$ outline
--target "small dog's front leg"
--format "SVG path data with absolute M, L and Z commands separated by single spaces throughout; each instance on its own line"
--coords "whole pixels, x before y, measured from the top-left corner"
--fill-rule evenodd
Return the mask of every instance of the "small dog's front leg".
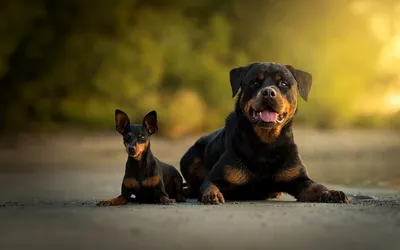
M 122 195 L 121 195 L 116 198 L 115 198 L 108 200 L 104 200 L 97 203 L 97 206 L 116 206 L 123 205 L 127 204 L 128 200 L 127 198 Z
M 169 198 L 168 194 L 162 189 L 164 188 L 160 187 L 155 190 L 156 194 L 156 203 L 166 204 L 175 203 L 175 200 Z
M 166 191 L 163 183 L 159 177 L 158 176 L 156 177 L 152 177 L 142 182 L 142 185 L 149 188 L 153 188 L 153 190 L 155 198 L 155 202 L 165 204 L 174 203 L 174 200 L 170 199 Z
M 108 200 L 104 200 L 97 203 L 97 206 L 114 206 L 125 205 L 128 203 L 129 199 L 132 195 L 133 194 L 132 190 L 126 187 L 123 182 L 121 186 L 121 195 L 120 195 L 116 198 L 115 198 Z

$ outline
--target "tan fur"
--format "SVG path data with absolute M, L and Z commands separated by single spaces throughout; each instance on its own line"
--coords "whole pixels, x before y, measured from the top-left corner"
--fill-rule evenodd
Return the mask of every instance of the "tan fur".
M 141 182 L 141 186 L 147 188 L 153 188 L 157 186 L 160 182 L 160 177 L 158 176 L 153 176 L 151 177 L 150 177 L 146 179 Z
M 293 168 L 285 169 L 280 173 L 276 176 L 276 181 L 281 182 L 289 182 L 295 179 L 299 176 L 301 172 L 302 166 L 298 165 L 297 166 Z
M 224 167 L 224 177 L 226 181 L 232 184 L 239 185 L 241 185 L 246 183 L 249 181 L 249 177 L 247 173 L 243 170 L 231 167 L 230 165 Z

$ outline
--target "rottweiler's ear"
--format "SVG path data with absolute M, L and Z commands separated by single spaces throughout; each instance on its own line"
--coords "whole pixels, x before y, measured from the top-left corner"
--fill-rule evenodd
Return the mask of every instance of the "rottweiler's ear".
M 298 83 L 299 86 L 298 87 L 300 95 L 307 103 L 308 100 L 308 95 L 311 89 L 312 83 L 312 76 L 310 73 L 295 69 L 295 68 L 290 65 L 285 65 L 289 70 L 292 74 Z
M 116 109 L 115 112 L 115 119 L 116 129 L 119 133 L 123 134 L 124 131 L 126 127 L 130 125 L 130 121 L 128 115 L 122 111 L 118 109 Z
M 243 79 L 247 72 L 249 68 L 248 66 L 244 66 L 240 67 L 234 68 L 230 70 L 230 80 L 232 91 L 232 97 L 234 97 L 237 93 L 242 86 L 243 88 Z
M 158 131 L 157 118 L 157 114 L 155 110 L 153 110 L 146 115 L 143 120 L 143 125 L 147 130 L 150 136 L 151 135 Z

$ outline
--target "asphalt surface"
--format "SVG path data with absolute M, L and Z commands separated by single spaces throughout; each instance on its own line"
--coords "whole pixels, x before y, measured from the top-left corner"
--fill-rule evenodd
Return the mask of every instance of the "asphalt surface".
M 97 201 L 118 196 L 126 158 L 120 135 L 114 131 L 110 133 L 72 133 L 34 135 L 30 134 L 14 136 L 0 140 L 0 250 L 14 250 L 103 249 L 107 250 L 128 249 L 186 249 L 256 249 L 337 250 L 400 249 L 400 133 L 393 131 L 353 130 L 345 131 L 320 131 L 300 128 L 295 130 L 295 138 L 311 178 L 321 183 L 333 183 L 355 188 L 347 188 L 328 185 L 328 187 L 344 191 L 353 198 L 349 204 L 328 204 L 298 203 L 288 196 L 283 199 L 260 202 L 230 202 L 224 205 L 205 206 L 192 199 L 185 204 L 162 205 L 144 205 L 130 204 L 119 207 L 96 207 Z M 199 136 L 193 136 L 175 140 L 152 138 L 151 147 L 156 156 L 177 167 L 180 158 L 187 149 Z M 375 189 L 360 189 L 371 186 Z
M 352 197 L 350 204 L 330 204 L 298 203 L 288 196 L 284 196 L 282 200 L 274 200 L 262 202 L 230 202 L 223 205 L 205 206 L 192 199 L 183 204 L 159 205 L 130 204 L 118 207 L 96 207 L 97 200 L 112 198 L 118 194 L 121 173 L 94 173 L 90 171 L 59 171 L 51 173 L 8 173 L 0 175 L 0 250 L 27 249 L 172 249 L 328 249 L 400 249 L 400 192 L 386 190 L 362 190 L 329 186 L 343 190 Z

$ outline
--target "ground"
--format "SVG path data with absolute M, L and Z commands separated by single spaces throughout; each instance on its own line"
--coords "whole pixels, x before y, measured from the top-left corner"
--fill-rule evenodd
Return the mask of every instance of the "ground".
M 120 207 L 95 207 L 96 201 L 115 197 L 118 193 L 123 172 L 125 156 L 121 138 L 116 133 L 65 133 L 57 135 L 20 135 L 16 140 L 2 139 L 0 154 L 0 249 L 207 249 L 373 249 L 400 249 L 400 166 L 400 137 L 399 132 L 360 130 L 333 132 L 302 129 L 295 130 L 295 138 L 299 145 L 302 156 L 308 167 L 311 176 L 329 187 L 344 190 L 351 198 L 351 204 L 331 204 L 297 203 L 289 196 L 284 196 L 282 200 L 274 200 L 262 202 L 231 202 L 224 205 L 209 206 L 201 205 L 194 200 L 178 205 L 143 205 L 131 204 Z M 196 136 L 173 141 L 154 137 L 151 145 L 155 154 L 161 159 L 176 166 L 183 153 L 194 141 Z

